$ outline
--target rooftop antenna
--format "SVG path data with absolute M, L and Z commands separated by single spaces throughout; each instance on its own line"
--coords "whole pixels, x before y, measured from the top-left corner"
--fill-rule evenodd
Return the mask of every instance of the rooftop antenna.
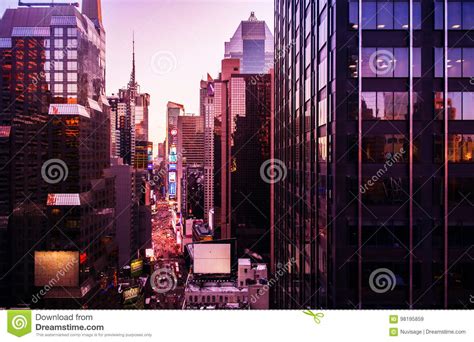
M 250 16 L 248 20 L 249 21 L 258 21 L 255 15 L 255 13 L 256 12 L 252 11 Z

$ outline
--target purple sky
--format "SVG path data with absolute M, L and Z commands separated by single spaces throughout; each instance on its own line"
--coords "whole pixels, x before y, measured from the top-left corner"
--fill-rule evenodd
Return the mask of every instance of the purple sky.
M 217 76 L 224 51 L 224 42 L 233 35 L 241 20 L 246 20 L 253 10 L 259 20 L 264 20 L 273 32 L 273 0 L 210 0 L 206 1 L 196 0 L 102 0 L 104 23 L 107 35 L 107 94 L 116 93 L 118 88 L 127 85 L 131 69 L 132 31 L 135 31 L 137 70 L 137 80 L 141 86 L 141 91 L 151 94 L 150 131 L 150 138 L 155 143 L 163 141 L 165 134 L 166 103 L 170 100 L 184 104 L 186 112 L 197 113 L 199 106 L 199 81 L 209 72 L 213 77 Z M 16 8 L 18 0 L 2 0 L 0 4 L 1 16 L 7 7 Z

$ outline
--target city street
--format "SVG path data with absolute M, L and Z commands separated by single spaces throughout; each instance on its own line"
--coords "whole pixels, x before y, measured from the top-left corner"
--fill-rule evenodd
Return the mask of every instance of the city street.
M 155 281 L 155 288 L 146 289 L 150 291 L 150 302 L 147 307 L 154 309 L 180 309 L 184 298 L 184 291 L 185 281 L 187 274 L 184 259 L 179 246 L 176 241 L 176 237 L 172 225 L 172 216 L 169 202 L 162 200 L 157 203 L 157 210 L 152 219 L 152 234 L 153 246 L 156 262 L 154 268 L 155 272 L 158 274 L 154 280 L 152 276 L 151 282 Z

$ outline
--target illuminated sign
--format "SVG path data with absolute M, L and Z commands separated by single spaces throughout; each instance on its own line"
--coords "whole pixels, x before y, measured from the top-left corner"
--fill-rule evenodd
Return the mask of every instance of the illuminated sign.
M 123 297 L 123 304 L 126 304 L 134 302 L 138 297 L 139 295 L 140 290 L 139 286 L 134 286 L 123 291 L 122 295 Z
M 175 154 L 170 154 L 169 157 L 169 162 L 172 163 L 176 163 L 177 161 L 177 155 Z
M 79 286 L 79 258 L 80 260 L 79 252 L 75 251 L 35 251 L 34 256 L 34 265 L 35 286 L 41 287 L 50 284 L 51 279 L 55 280 L 54 286 L 69 287 Z
M 141 275 L 142 274 L 143 266 L 143 260 L 139 259 L 136 259 L 131 261 L 130 266 L 131 276 L 133 277 L 137 277 Z
M 169 183 L 169 194 L 175 196 L 176 194 L 176 183 Z
M 172 129 L 171 131 L 171 135 L 174 136 L 176 136 L 178 132 L 177 129 Z
M 177 153 L 177 149 L 176 146 L 171 146 L 170 150 L 170 154 L 176 154 Z
M 170 172 L 169 175 L 169 182 L 176 182 L 176 172 Z
M 177 169 L 177 165 L 175 164 L 169 164 L 169 170 L 176 170 Z

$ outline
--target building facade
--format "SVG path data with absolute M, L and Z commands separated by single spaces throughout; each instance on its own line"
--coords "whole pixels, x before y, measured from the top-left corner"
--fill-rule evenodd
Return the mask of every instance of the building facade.
M 322 307 L 326 308 L 460 308 L 474 287 L 474 280 L 469 271 L 473 262 L 468 251 L 474 241 L 472 230 L 472 162 L 474 123 L 472 114 L 473 86 L 471 81 L 474 74 L 473 3 L 466 1 L 296 1 L 276 0 L 275 5 L 276 66 L 275 71 L 274 166 L 286 175 L 274 183 L 273 270 L 294 258 L 295 262 L 275 288 L 274 305 L 280 308 Z
M 100 1 L 83 0 L 83 13 L 72 5 L 53 4 L 49 7 L 23 7 L 6 10 L 0 22 L 0 67 L 1 109 L 2 139 L 9 138 L 8 143 L 2 143 L 1 157 L 10 157 L 2 167 L 3 172 L 8 172 L 8 187 L 2 201 L 2 226 L 7 228 L 8 260 L 2 260 L 2 267 L 8 265 L 0 283 L 7 287 L 6 298 L 2 299 L 2 307 L 20 304 L 40 305 L 31 298 L 34 291 L 48 284 L 50 277 L 66 264 L 71 265 L 66 275 L 40 300 L 55 301 L 63 299 L 61 306 L 75 306 L 86 301 L 95 283 L 94 275 L 110 265 L 108 249 L 113 228 L 114 201 L 113 180 L 102 173 L 109 164 L 109 105 L 105 95 L 105 33 L 102 23 Z

